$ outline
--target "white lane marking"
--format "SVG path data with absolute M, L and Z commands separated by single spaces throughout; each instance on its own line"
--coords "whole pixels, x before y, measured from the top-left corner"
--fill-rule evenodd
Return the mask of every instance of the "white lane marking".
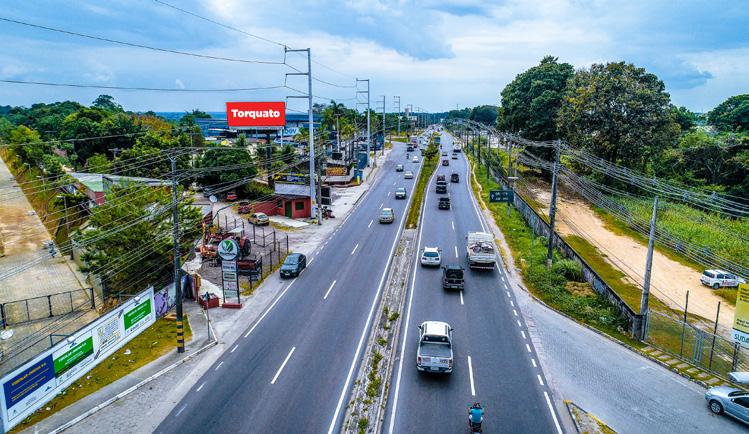
M 509 289 L 507 284 L 505 283 L 503 283 L 505 289 L 508 290 Z
M 536 362 L 534 358 L 531 359 L 533 367 L 536 368 L 537 366 Z
M 540 375 L 541 374 L 537 374 L 537 378 L 539 382 L 540 385 L 543 386 L 544 386 L 544 383 Z
M 530 344 L 526 344 L 527 351 L 530 353 L 531 353 L 531 349 L 529 345 Z
M 381 204 L 379 208 L 382 209 L 382 208 L 384 204 L 384 202 L 382 203 Z
M 515 316 L 518 316 L 518 314 L 516 310 L 514 309 L 513 308 L 513 312 Z
M 527 339 L 526 335 L 525 335 L 524 331 L 521 330 L 521 334 L 523 338 L 523 339 Z
M 504 280 L 505 279 L 503 275 L 500 275 L 500 278 L 503 282 Z
M 509 291 L 507 291 L 507 296 L 510 297 L 511 297 L 511 295 Z
M 327 298 L 337 281 L 335 279 L 331 284 L 329 288 L 326 292 L 324 296 L 324 300 L 327 299 Z
M 278 378 L 291 356 L 295 350 L 295 347 L 292 347 L 292 348 L 279 368 L 277 372 L 273 378 L 270 384 L 274 384 Z
M 368 228 L 371 227 L 372 223 L 373 225 L 373 220 L 371 220 L 368 226 Z
M 511 300 L 510 299 L 511 306 L 514 307 L 514 302 Z
M 379 300 L 385 278 L 391 264 L 394 251 L 400 237 L 395 237 L 388 256 L 388 260 L 381 276 L 377 291 L 370 307 L 370 310 L 353 358 L 344 386 L 341 391 L 335 411 L 329 427 L 328 434 L 332 434 L 335 430 L 337 420 L 342 409 L 344 400 L 348 393 L 354 370 L 357 364 L 357 362 L 371 323 L 377 302 Z M 406 331 L 403 338 L 403 349 L 407 339 L 408 323 L 408 319 L 410 315 L 410 300 L 409 303 L 409 314 L 406 321 Z M 406 219 L 402 218 L 397 234 L 401 234 Z M 397 387 L 396 389 L 396 398 L 393 408 L 395 410 L 397 403 Z M 408 200 L 407 207 L 411 205 L 412 195 Z M 417 262 L 419 261 L 414 261 L 414 277 Z M 393 426 L 391 421 L 390 432 L 392 433 Z M 425 198 L 425 202 L 428 198 L 428 189 Z M 419 240 L 421 235 L 421 227 L 419 233 Z M 400 379 L 400 371 L 399 373 L 398 382 Z M 420 172 L 420 166 L 417 176 Z M 401 358 L 401 367 L 403 358 Z
M 357 244 L 354 248 L 351 253 L 351 255 L 353 255 L 359 246 L 359 243 L 357 243 Z
M 391 192 L 388 192 L 386 196 L 387 197 L 389 197 Z
M 313 262 L 315 258 L 313 256 L 312 260 L 311 258 L 307 264 L 307 266 L 310 266 L 312 262 Z
M 517 321 L 518 327 L 521 327 L 522 329 L 522 325 L 520 321 L 518 319 Z
M 457 246 L 454 246 L 455 252 L 455 257 L 458 258 L 458 251 Z
M 554 410 L 548 394 L 545 390 L 544 392 L 545 398 L 549 409 L 552 415 L 555 424 L 557 429 L 558 434 L 563 434 L 563 432 L 561 428 Z
M 276 299 L 261 316 L 244 336 L 244 338 L 247 338 L 261 322 L 264 318 L 284 295 L 287 291 L 293 284 L 296 280 L 296 277 L 282 292 Z
M 187 404 L 184 404 L 180 409 L 175 415 L 175 417 L 180 415 L 186 408 Z
M 469 376 L 471 391 L 472 396 L 475 396 L 474 378 L 473 376 L 472 363 L 471 356 L 468 356 L 468 360 Z
M 235 345 L 231 351 L 230 352 L 232 353 L 236 351 L 237 348 L 238 350 L 238 345 Z
M 452 230 L 454 231 L 455 230 L 454 221 L 451 221 Z
M 196 392 L 198 392 L 205 386 L 206 382 L 204 381 L 196 390 Z
M 224 361 L 221 361 L 217 367 L 216 366 L 215 371 L 217 371 L 224 363 Z
M 461 289 L 460 294 L 460 301 L 461 305 L 464 305 L 463 292 Z

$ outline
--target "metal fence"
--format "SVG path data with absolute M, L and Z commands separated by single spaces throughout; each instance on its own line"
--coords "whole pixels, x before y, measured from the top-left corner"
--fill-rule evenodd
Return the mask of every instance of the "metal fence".
M 96 308 L 96 302 L 93 288 L 85 288 L 76 290 L 4 303 L 0 304 L 0 322 L 3 329 L 12 326 L 80 311 L 91 310 Z

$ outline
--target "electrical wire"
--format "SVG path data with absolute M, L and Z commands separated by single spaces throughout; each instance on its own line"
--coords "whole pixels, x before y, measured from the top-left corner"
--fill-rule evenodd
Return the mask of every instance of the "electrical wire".
M 111 85 L 94 85 L 70 83 L 59 83 L 36 81 L 31 81 L 4 79 L 0 79 L 0 82 L 12 84 L 31 85 L 58 87 L 85 88 L 112 90 L 144 91 L 163 92 L 192 93 L 211 93 L 234 92 L 243 92 L 280 89 L 285 87 L 281 85 L 259 87 L 237 88 L 224 88 L 202 89 L 177 88 L 141 87 L 115 86 Z

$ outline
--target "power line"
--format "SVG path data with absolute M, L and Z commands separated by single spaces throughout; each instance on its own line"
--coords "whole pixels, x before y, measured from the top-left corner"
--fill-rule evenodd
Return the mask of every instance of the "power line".
M 109 85 L 94 85 L 71 83 L 59 83 L 36 81 L 29 81 L 5 79 L 0 79 L 0 82 L 13 84 L 32 85 L 59 87 L 86 88 L 98 89 L 117 90 L 142 91 L 167 92 L 176 92 L 193 93 L 203 92 L 208 93 L 231 92 L 238 92 L 281 89 L 285 87 L 281 85 L 260 87 L 236 88 L 193 89 L 185 88 L 182 89 L 178 88 L 142 87 L 115 86 Z

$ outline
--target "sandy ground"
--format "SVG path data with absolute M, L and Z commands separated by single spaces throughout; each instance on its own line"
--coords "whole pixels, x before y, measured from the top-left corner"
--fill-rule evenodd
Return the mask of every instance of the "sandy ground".
M 559 233 L 566 235 L 579 235 L 594 245 L 605 255 L 607 261 L 626 274 L 629 280 L 642 285 L 648 247 L 628 237 L 616 234 L 606 228 L 604 224 L 584 201 L 560 190 L 557 219 Z M 718 302 L 722 300 L 712 293 L 711 289 L 701 285 L 699 280 L 701 273 L 670 259 L 655 250 L 651 279 L 651 293 L 672 308 L 683 310 L 687 291 L 689 291 L 689 303 L 688 310 L 690 314 L 696 314 L 714 323 Z M 724 301 L 721 305 L 719 324 L 724 333 L 731 330 L 735 309 Z M 538 183 L 532 190 L 535 199 L 546 206 L 542 211 L 548 215 L 548 205 L 550 201 L 550 184 Z

